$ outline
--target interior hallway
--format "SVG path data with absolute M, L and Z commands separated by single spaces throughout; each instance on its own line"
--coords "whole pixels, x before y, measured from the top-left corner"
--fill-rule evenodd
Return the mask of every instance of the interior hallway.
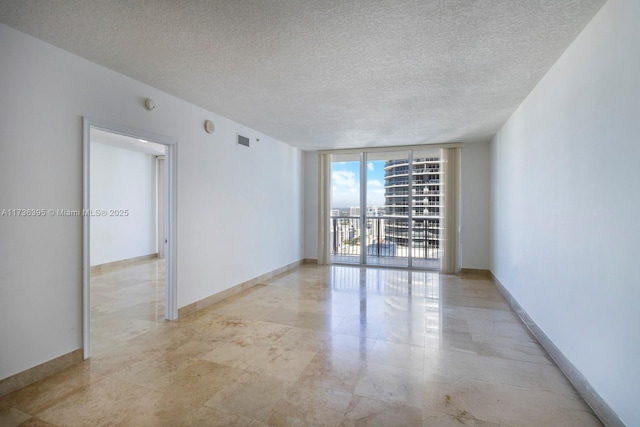
M 111 285 L 98 274 L 92 286 L 94 353 L 90 360 L 15 392 L 0 399 L 0 425 L 63 426 L 109 425 L 225 426 L 246 425 L 353 426 L 357 425 L 460 426 L 524 425 L 598 426 L 602 425 L 511 310 L 489 279 L 476 276 L 449 276 L 436 273 L 343 266 L 302 266 L 173 323 L 162 320 L 162 260 L 144 262 L 109 274 L 127 287 Z

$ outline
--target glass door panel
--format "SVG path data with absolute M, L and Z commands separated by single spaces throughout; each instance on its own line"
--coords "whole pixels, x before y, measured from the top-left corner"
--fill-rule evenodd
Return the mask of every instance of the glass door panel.
M 365 263 L 371 265 L 379 265 L 403 267 L 410 267 L 409 252 L 409 212 L 410 206 L 409 191 L 410 185 L 409 152 L 399 152 L 367 153 L 366 177 L 367 181 L 366 192 L 365 232 L 366 240 L 365 248 L 366 254 Z
M 426 149 L 413 151 L 413 169 L 412 198 L 413 202 L 412 219 L 413 240 L 411 244 L 412 266 L 418 268 L 439 270 L 442 258 L 441 254 L 443 230 L 443 174 L 441 149 Z
M 360 186 L 361 178 L 361 163 L 359 154 L 344 154 L 340 155 L 332 155 L 331 172 L 331 199 L 330 222 L 330 255 L 332 263 L 361 264 L 361 246 L 360 242 L 361 234 L 360 220 L 361 208 Z

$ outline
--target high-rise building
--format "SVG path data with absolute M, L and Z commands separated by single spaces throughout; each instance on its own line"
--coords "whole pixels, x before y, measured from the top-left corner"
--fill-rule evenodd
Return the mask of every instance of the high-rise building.
M 403 247 L 408 247 L 409 232 L 409 212 L 411 199 L 412 210 L 411 214 L 413 250 L 414 255 L 426 258 L 438 258 L 441 237 L 442 213 L 442 160 L 438 157 L 414 158 L 412 168 L 412 182 L 409 186 L 409 160 L 393 160 L 385 162 L 385 216 L 395 218 L 385 221 L 385 241 Z

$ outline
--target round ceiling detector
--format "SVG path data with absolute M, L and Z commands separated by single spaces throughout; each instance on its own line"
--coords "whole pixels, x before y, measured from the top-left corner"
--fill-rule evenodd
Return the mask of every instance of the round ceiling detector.
M 154 110 L 156 106 L 154 102 L 154 101 L 149 98 L 146 98 L 144 104 L 145 108 L 150 111 Z
M 212 120 L 206 120 L 204 123 L 204 128 L 206 132 L 210 134 L 214 133 L 215 129 L 215 126 Z

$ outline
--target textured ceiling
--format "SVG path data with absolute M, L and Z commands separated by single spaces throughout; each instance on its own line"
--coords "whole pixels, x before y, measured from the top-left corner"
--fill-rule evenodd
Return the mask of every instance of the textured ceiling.
M 471 142 L 490 139 L 603 4 L 604 0 L 273 0 L 179 1 L 125 0 L 0 0 L 0 22 L 153 86 L 295 146 L 307 149 L 399 145 L 450 142 Z

